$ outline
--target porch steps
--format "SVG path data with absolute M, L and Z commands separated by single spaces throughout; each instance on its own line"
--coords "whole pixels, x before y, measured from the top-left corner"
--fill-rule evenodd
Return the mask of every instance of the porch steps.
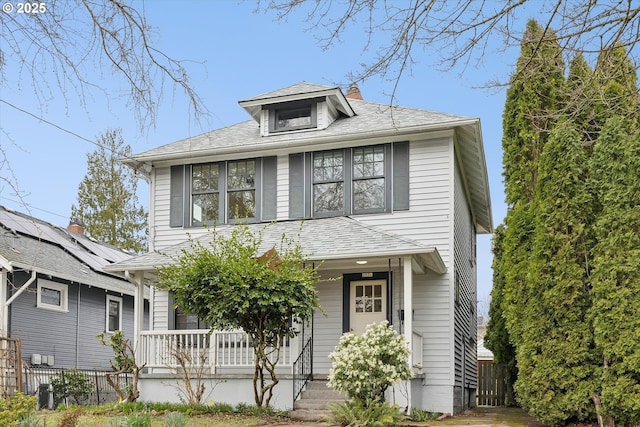
M 338 403 L 345 402 L 346 398 L 336 391 L 328 387 L 326 380 L 314 380 L 307 383 L 305 390 L 301 393 L 300 397 L 294 404 L 294 408 L 289 414 L 292 419 L 304 421 L 317 421 L 321 420 L 322 416 L 329 413 L 329 405 L 333 403 Z

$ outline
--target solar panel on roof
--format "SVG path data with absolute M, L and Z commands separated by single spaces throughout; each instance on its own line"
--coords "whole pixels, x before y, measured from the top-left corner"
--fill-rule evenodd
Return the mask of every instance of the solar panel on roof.
M 30 236 L 40 240 L 59 245 L 85 264 L 95 271 L 103 272 L 103 267 L 110 263 L 128 259 L 130 255 L 92 241 L 87 238 L 79 238 L 78 240 L 82 239 L 82 247 L 71 240 L 65 231 L 60 231 L 55 227 L 51 225 L 1 209 L 0 210 L 0 222 L 6 227 L 13 230 L 18 233 Z

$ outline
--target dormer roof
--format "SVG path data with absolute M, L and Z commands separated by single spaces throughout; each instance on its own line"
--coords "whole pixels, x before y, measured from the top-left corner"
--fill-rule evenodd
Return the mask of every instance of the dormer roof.
M 312 99 L 323 98 L 337 110 L 346 116 L 351 117 L 356 114 L 340 88 L 304 82 L 300 82 L 280 89 L 262 94 L 246 100 L 239 101 L 239 105 L 243 108 L 259 123 L 261 110 L 271 105 Z

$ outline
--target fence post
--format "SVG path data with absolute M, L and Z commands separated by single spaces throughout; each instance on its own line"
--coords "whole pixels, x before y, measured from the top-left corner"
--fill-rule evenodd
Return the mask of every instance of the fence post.
M 96 369 L 94 372 L 95 385 L 96 389 L 96 404 L 99 405 L 100 403 L 99 382 L 98 373 Z

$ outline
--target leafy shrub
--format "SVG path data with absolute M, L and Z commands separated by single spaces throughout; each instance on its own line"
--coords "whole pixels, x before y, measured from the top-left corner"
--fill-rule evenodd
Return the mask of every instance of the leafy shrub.
M 32 414 L 31 414 L 19 421 L 18 426 L 21 427 L 39 427 L 40 425 L 40 420 L 36 415 Z
M 147 413 L 132 413 L 127 418 L 127 427 L 151 427 L 151 415 Z
M 379 427 L 394 426 L 404 418 L 397 405 L 391 405 L 387 402 L 381 402 L 380 400 L 364 401 L 356 399 L 356 400 L 340 403 L 330 405 L 330 410 L 329 415 L 325 416 L 324 420 L 327 424 L 345 427 Z
M 16 393 L 16 394 L 7 398 L 0 398 L 0 427 L 12 427 L 16 425 L 15 421 L 20 421 L 34 414 L 35 414 L 36 404 L 36 396 L 28 396 L 21 393 Z
M 77 408 L 73 409 L 64 411 L 58 423 L 58 427 L 77 427 L 79 417 L 81 416 L 83 412 L 81 408 Z
M 345 394 L 350 398 L 364 402 L 372 402 L 378 400 L 384 400 L 384 393 L 389 386 L 411 378 L 412 372 L 408 364 L 409 351 L 402 336 L 397 334 L 386 320 L 377 324 L 368 325 L 364 334 L 360 336 L 350 333 L 343 335 L 335 349 L 329 356 L 332 361 L 328 384 L 331 387 Z
M 186 427 L 186 420 L 184 415 L 180 413 L 177 413 L 173 412 L 175 413 L 170 413 L 166 415 L 165 415 L 164 419 L 167 426 L 168 427 Z
M 411 413 L 409 418 L 413 421 L 423 422 L 424 421 L 436 420 L 442 414 L 435 412 L 430 412 L 415 408 L 412 408 Z
M 75 403 L 79 405 L 86 403 L 93 388 L 92 382 L 87 374 L 74 368 L 73 368 L 62 371 L 50 379 L 55 398 L 59 401 L 70 398 L 72 398 Z

